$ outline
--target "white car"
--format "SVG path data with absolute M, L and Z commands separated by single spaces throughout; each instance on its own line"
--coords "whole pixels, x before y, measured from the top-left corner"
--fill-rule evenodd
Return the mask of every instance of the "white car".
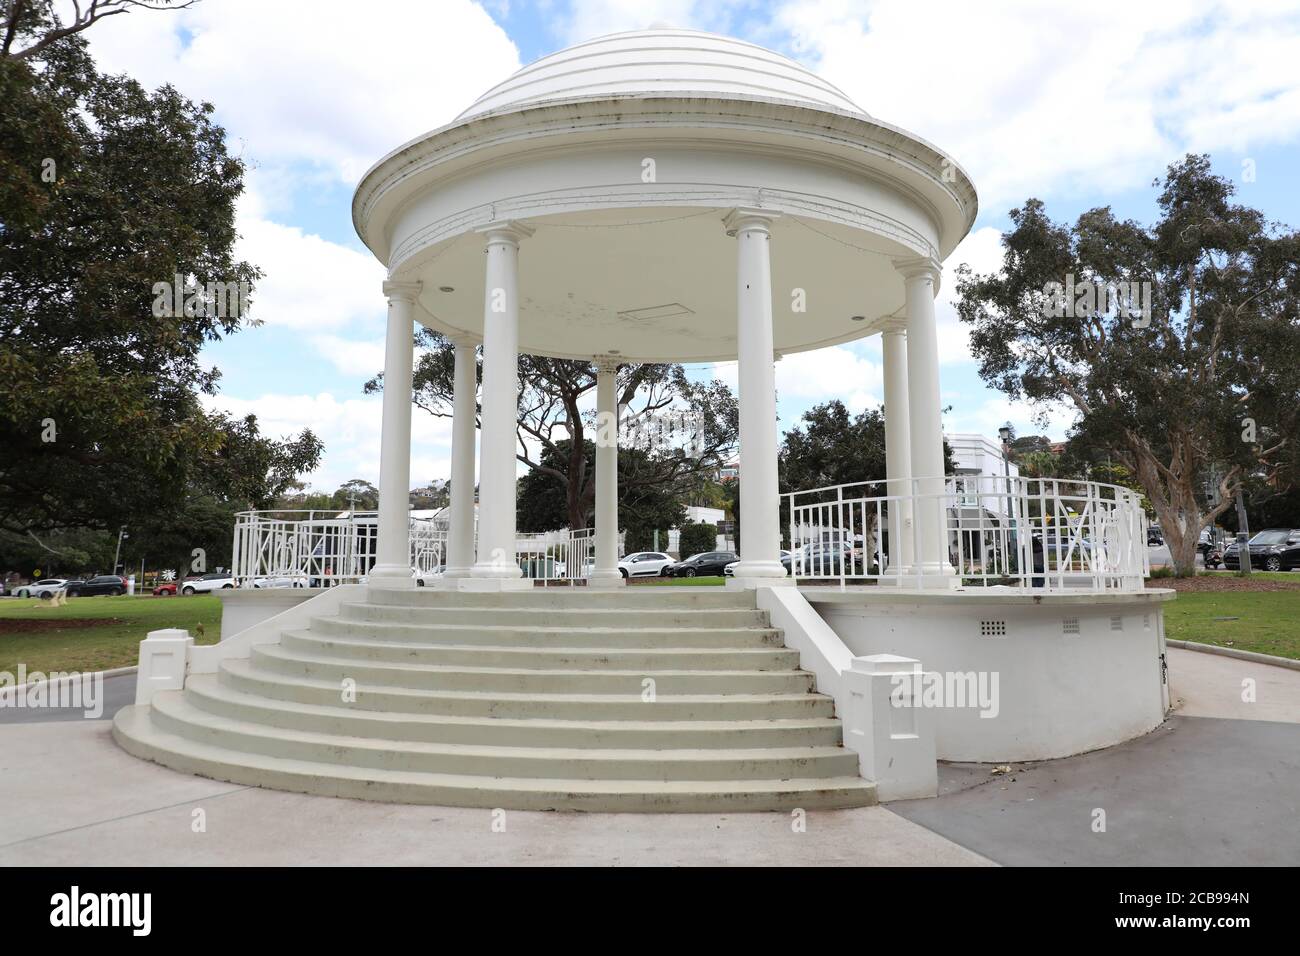
M 236 586 L 233 578 L 229 573 L 219 572 L 211 572 L 198 577 L 185 579 L 179 586 L 180 594 L 191 595 L 198 593 L 208 593 L 221 589 L 231 589 Z
M 19 587 L 14 590 L 14 596 L 20 598 L 28 598 L 35 597 L 43 599 L 47 599 L 66 588 L 67 579 L 52 579 L 42 579 L 30 584 Z
M 308 580 L 306 574 L 285 572 L 281 574 L 253 578 L 252 587 L 261 589 L 290 588 L 304 588 L 308 586 Z
M 724 575 L 730 577 L 734 577 L 735 567 L 739 562 L 732 562 L 724 567 Z M 779 557 L 783 559 L 790 556 L 791 552 L 782 548 L 779 552 Z
M 661 552 L 638 552 L 627 556 L 618 562 L 618 569 L 625 578 L 647 576 L 661 576 L 663 569 L 669 565 L 676 562 L 668 555 Z

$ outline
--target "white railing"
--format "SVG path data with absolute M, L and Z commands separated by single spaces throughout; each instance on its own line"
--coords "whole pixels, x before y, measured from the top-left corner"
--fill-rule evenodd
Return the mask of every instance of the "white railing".
M 378 517 L 376 512 L 339 513 L 335 511 L 250 511 L 237 514 L 234 532 L 233 573 L 237 586 L 283 586 L 286 580 L 300 586 L 317 587 L 356 582 L 369 573 L 377 557 Z M 414 575 L 434 574 L 445 562 L 446 529 L 432 520 L 411 518 L 410 523 L 410 560 Z
M 336 511 L 250 511 L 237 514 L 234 535 L 232 574 L 238 586 L 280 587 L 287 586 L 322 587 L 362 581 L 377 561 L 378 517 L 376 512 L 340 513 Z M 525 577 L 548 584 L 568 582 L 588 578 L 594 563 L 594 531 L 586 529 L 575 532 L 566 530 L 518 536 L 515 555 Z M 433 520 L 412 518 L 410 522 L 410 559 L 413 576 L 423 580 L 435 577 L 445 565 L 447 529 Z
M 1027 590 L 1140 590 L 1150 569 L 1145 540 L 1147 520 L 1137 493 L 1124 487 L 1094 482 L 995 476 L 959 476 L 950 478 L 865 482 L 783 494 L 792 552 L 791 573 L 798 579 L 845 585 L 872 584 L 905 587 L 1002 586 Z M 939 518 L 922 521 L 922 514 Z
M 545 585 L 569 583 L 588 578 L 594 566 L 595 554 L 594 529 L 572 531 L 564 530 L 516 536 L 516 558 L 526 578 L 541 582 Z

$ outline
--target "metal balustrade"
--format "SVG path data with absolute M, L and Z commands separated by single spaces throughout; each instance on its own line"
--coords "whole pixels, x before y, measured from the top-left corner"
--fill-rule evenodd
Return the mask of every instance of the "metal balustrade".
M 335 511 L 245 511 L 237 514 L 234 532 L 232 575 L 239 587 L 322 587 L 364 581 L 377 559 L 378 521 L 377 512 L 339 513 Z M 551 584 L 586 579 L 594 565 L 594 530 L 586 529 L 575 532 L 565 530 L 517 537 L 515 555 L 525 577 Z M 411 518 L 410 523 L 410 558 L 413 577 L 426 582 L 438 575 L 445 564 L 447 529 L 444 523 L 428 518 Z
M 1097 590 L 1140 590 L 1150 569 L 1146 545 L 1147 520 L 1138 494 L 1130 489 L 1096 482 L 999 476 L 959 476 L 945 478 L 863 482 L 788 493 L 781 497 L 792 549 L 791 572 L 796 579 L 834 584 L 935 588 L 998 586 L 1028 591 Z M 938 521 L 919 521 L 923 509 L 935 509 Z M 939 530 L 926 540 L 925 525 Z

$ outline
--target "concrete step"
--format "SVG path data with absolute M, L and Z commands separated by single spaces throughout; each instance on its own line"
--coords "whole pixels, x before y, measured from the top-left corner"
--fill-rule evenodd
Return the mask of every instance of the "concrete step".
M 594 670 L 451 666 L 387 663 L 301 653 L 279 644 L 253 646 L 249 658 L 255 666 L 281 673 L 337 681 L 351 680 L 360 683 L 434 690 L 490 691 L 508 693 L 566 693 L 639 694 L 648 688 L 646 680 L 653 680 L 655 694 L 717 693 L 805 693 L 813 690 L 813 675 L 798 671 L 710 670 Z
M 465 625 L 537 628 L 582 627 L 661 630 L 675 628 L 736 628 L 769 627 L 768 612 L 752 608 L 701 608 L 673 609 L 565 606 L 547 607 L 476 607 L 410 606 L 353 602 L 341 605 L 339 616 L 345 620 L 424 625 Z
M 312 617 L 309 630 L 319 634 L 346 637 L 370 637 L 391 642 L 406 640 L 420 643 L 475 644 L 535 647 L 539 645 L 613 647 L 682 647 L 697 646 L 716 647 L 783 646 L 779 629 L 759 627 L 689 628 L 552 627 L 520 625 L 494 626 L 476 624 L 404 623 L 362 621 L 336 617 Z
M 762 720 L 832 718 L 834 701 L 823 695 L 806 692 L 783 694 L 706 693 L 698 694 L 657 694 L 653 703 L 643 699 L 640 692 L 624 694 L 570 693 L 541 694 L 435 690 L 374 685 L 358 679 L 354 708 L 390 713 L 531 719 L 666 721 Z M 335 707 L 343 703 L 340 680 L 296 676 L 254 666 L 250 660 L 229 660 L 222 663 L 219 674 L 221 683 L 235 690 L 280 701 Z
M 822 778 L 852 774 L 857 768 L 857 755 L 840 747 L 664 749 L 538 748 L 382 740 L 268 726 L 218 715 L 198 708 L 180 690 L 156 693 L 151 704 L 152 722 L 164 732 L 228 750 L 319 763 L 388 770 L 494 777 L 552 778 L 594 780 L 710 780 Z
M 477 608 L 551 608 L 572 609 L 595 608 L 634 609 L 755 609 L 755 592 L 714 587 L 634 586 L 614 589 L 564 588 L 534 588 L 516 591 L 480 592 L 446 591 L 434 587 L 391 589 L 369 586 L 366 603 L 414 607 Z
M 113 734 L 119 745 L 135 755 L 181 771 L 246 785 L 340 797 L 418 804 L 530 810 L 570 810 L 620 812 L 710 812 L 815 810 L 874 805 L 876 787 L 854 775 L 820 778 L 704 781 L 600 780 L 537 778 L 488 778 L 472 775 L 436 774 L 321 763 L 235 751 L 165 731 L 154 723 L 149 705 L 122 708 L 114 718 Z
M 563 748 L 657 749 L 680 748 L 692 749 L 778 747 L 836 747 L 842 742 L 840 722 L 829 717 L 738 720 L 663 720 L 643 713 L 643 720 L 578 720 L 461 716 L 365 710 L 356 705 L 327 706 L 280 700 L 233 689 L 213 674 L 192 675 L 185 688 L 186 697 L 195 706 L 210 713 L 269 726 L 383 740 Z
M 732 670 L 791 671 L 798 668 L 799 656 L 797 652 L 775 647 L 740 648 L 732 647 L 674 647 L 652 648 L 618 647 L 546 647 L 432 644 L 325 635 L 303 630 L 287 630 L 281 635 L 280 648 L 309 655 L 406 664 L 510 668 L 527 668 L 573 670 L 635 670 L 649 672 L 664 670 Z

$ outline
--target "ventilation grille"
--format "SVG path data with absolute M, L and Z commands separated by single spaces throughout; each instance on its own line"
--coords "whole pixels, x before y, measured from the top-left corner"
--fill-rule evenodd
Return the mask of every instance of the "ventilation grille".
M 621 311 L 617 313 L 620 319 L 639 320 L 662 319 L 695 314 L 692 310 L 679 303 L 669 303 L 661 305 Z
M 1123 617 L 1119 615 L 1115 615 L 1110 618 L 1110 630 L 1116 632 L 1123 631 L 1124 629 Z
M 980 634 L 982 637 L 1003 638 L 1007 636 L 1007 628 L 1005 620 L 980 620 Z
M 1070 635 L 1076 635 L 1080 634 L 1080 622 L 1078 618 L 1068 618 L 1063 619 L 1062 628 L 1063 634 Z

